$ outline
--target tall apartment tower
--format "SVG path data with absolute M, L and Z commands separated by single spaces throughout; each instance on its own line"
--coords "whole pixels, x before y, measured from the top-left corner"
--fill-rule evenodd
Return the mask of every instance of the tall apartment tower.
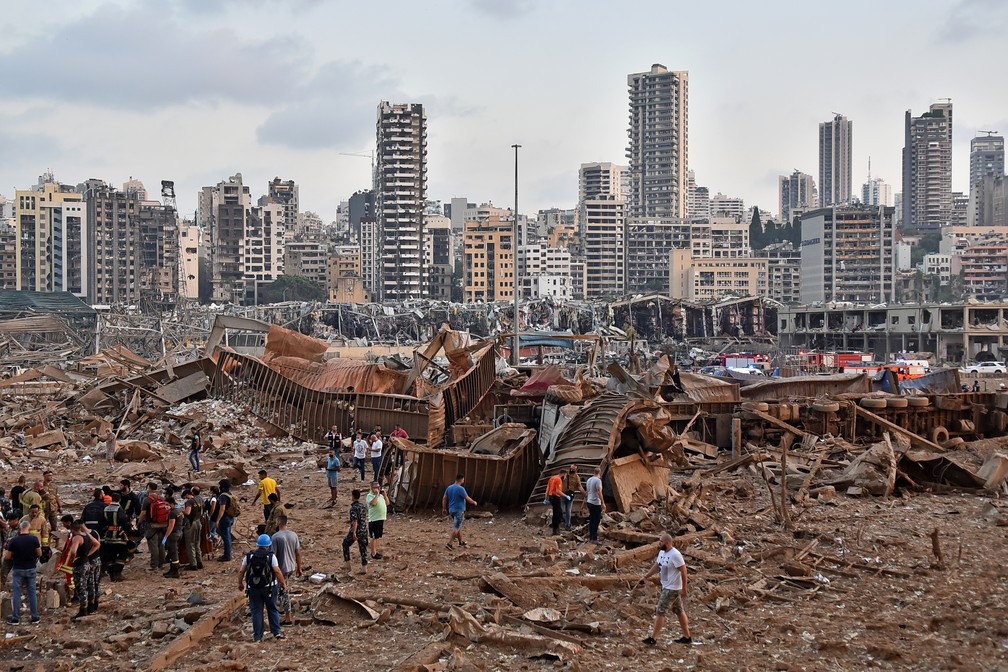
M 952 214 L 952 150 L 953 112 L 951 100 L 933 104 L 927 112 L 916 118 L 909 109 L 905 115 L 905 142 L 903 153 L 902 221 L 904 229 L 915 231 L 927 230 L 935 231 L 948 222 Z
M 669 71 L 664 65 L 654 64 L 649 72 L 631 74 L 627 77 L 629 93 L 629 120 L 627 156 L 629 160 L 630 179 L 628 216 L 648 218 L 679 218 L 687 216 L 688 128 L 688 73 L 684 71 Z
M 380 270 L 379 298 L 385 300 L 401 300 L 428 296 L 428 286 L 424 267 L 423 248 L 426 190 L 427 123 L 423 104 L 392 104 L 383 100 L 378 106 L 377 123 L 376 213 L 379 234 L 376 238 L 380 249 Z
M 795 215 L 801 214 L 817 206 L 817 197 L 814 180 L 811 175 L 796 170 L 789 176 L 779 176 L 779 215 L 782 222 L 790 222 Z
M 299 186 L 292 180 L 282 180 L 276 176 L 268 185 L 267 198 L 268 202 L 279 204 L 282 208 L 283 214 L 283 225 L 293 234 L 299 225 Z
M 832 120 L 819 124 L 819 194 L 821 207 L 825 207 L 836 204 L 845 204 L 851 202 L 852 192 L 852 122 L 842 115 L 836 114 Z
M 597 198 L 601 195 L 624 197 L 624 191 L 628 186 L 629 171 L 628 167 L 606 162 L 581 163 L 579 174 L 579 202 Z
M 74 187 L 57 182 L 50 172 L 40 177 L 38 184 L 30 190 L 17 190 L 15 195 L 14 218 L 17 231 L 16 252 L 16 289 L 43 292 L 71 292 L 80 297 L 85 297 L 88 283 L 87 247 L 85 243 L 87 236 L 87 213 L 82 194 L 77 192 Z
M 971 141 L 970 164 L 970 185 L 971 189 L 982 181 L 985 176 L 1001 177 L 1005 175 L 1005 159 L 1004 138 L 987 131 L 988 135 L 975 137 Z

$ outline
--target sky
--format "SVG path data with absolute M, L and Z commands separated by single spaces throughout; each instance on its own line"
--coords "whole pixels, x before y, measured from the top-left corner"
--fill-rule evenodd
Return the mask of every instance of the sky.
M 905 111 L 921 114 L 932 102 L 951 97 L 954 107 L 954 190 L 967 190 L 969 140 L 982 128 L 1008 134 L 1008 92 L 1002 72 L 1008 23 L 1006 0 L 906 0 L 826 2 L 596 2 L 592 0 L 447 0 L 360 2 L 313 0 L 51 0 L 45 3 L 7 0 L 2 4 L 4 35 L 0 48 L 0 195 L 31 187 L 46 169 L 70 185 L 94 176 L 117 185 L 134 176 L 156 195 L 161 179 L 175 180 L 180 212 L 193 213 L 198 190 L 240 171 L 256 198 L 275 175 L 299 183 L 302 208 L 332 220 L 337 204 L 368 184 L 378 101 L 424 103 L 428 118 L 428 196 L 438 200 L 457 197 L 509 207 L 514 201 L 514 143 L 520 143 L 520 211 L 576 206 L 578 166 L 591 161 L 626 163 L 627 73 L 648 71 L 653 63 L 689 72 L 689 164 L 699 184 L 777 212 L 777 176 L 798 169 L 818 177 L 818 124 L 841 112 L 853 122 L 853 173 L 856 193 L 869 168 L 899 191 Z

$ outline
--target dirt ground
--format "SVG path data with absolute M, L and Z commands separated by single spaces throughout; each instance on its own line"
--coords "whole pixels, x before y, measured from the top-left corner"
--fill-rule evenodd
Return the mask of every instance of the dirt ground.
M 971 494 L 906 494 L 888 499 L 835 497 L 793 507 L 791 532 L 775 521 L 766 485 L 747 470 L 704 478 L 703 509 L 719 530 L 682 546 L 691 575 L 687 605 L 694 645 L 673 643 L 681 633 L 673 616 L 655 648 L 644 647 L 658 593 L 657 580 L 633 591 L 630 584 L 649 567 L 652 556 L 614 570 L 614 558 L 628 546 L 608 539 L 599 548 L 584 542 L 584 525 L 553 539 L 540 513 L 503 512 L 465 522 L 469 548 L 446 550 L 449 522 L 434 511 L 390 513 L 380 561 L 371 562 L 367 576 L 348 575 L 339 556 L 353 481 L 345 473 L 337 509 L 321 508 L 328 498 L 324 473 L 288 456 L 282 463 L 268 453 L 257 458 L 277 479 L 304 547 L 305 577 L 291 582 L 296 623 L 284 627 L 285 639 L 253 644 L 247 610 L 240 606 L 167 670 L 225 670 L 406 669 L 416 652 L 444 650 L 445 661 L 427 669 L 482 670 L 852 670 L 857 669 L 1008 670 L 1008 530 L 1005 503 Z M 152 660 L 238 593 L 238 562 L 216 563 L 176 581 L 148 571 L 146 549 L 127 568 L 123 583 L 104 582 L 101 613 L 71 624 L 74 607 L 43 611 L 42 625 L 3 626 L 6 638 L 0 642 L 1 670 L 146 670 Z M 449 607 L 455 605 L 489 628 L 535 635 L 552 631 L 520 624 L 530 607 L 553 607 L 568 621 L 584 627 L 554 635 L 571 646 L 559 652 L 552 639 L 473 643 L 452 631 Z M 65 511 L 79 512 L 93 486 L 117 482 L 121 469 L 75 462 L 55 468 Z M 370 603 L 381 616 L 376 621 L 345 605 L 328 609 L 330 624 L 312 617 L 310 605 L 321 587 L 306 580 L 315 571 L 338 576 L 335 591 Z M 252 548 L 260 507 L 250 505 L 254 487 L 237 488 L 247 501 L 236 525 L 236 553 Z M 507 599 L 491 590 L 480 578 L 501 573 L 511 578 L 515 587 Z M 166 460 L 180 483 L 186 479 L 182 452 Z M 639 529 L 651 528 L 669 519 L 656 508 Z M 932 531 L 936 529 L 945 564 L 940 566 L 932 550 Z M 680 490 L 692 470 L 672 475 L 672 486 Z M 9 490 L 17 474 L 7 470 L 2 479 Z M 695 526 L 668 530 L 673 534 L 695 532 Z M 626 577 L 604 584 L 590 577 Z M 615 519 L 607 519 L 606 529 L 619 527 Z

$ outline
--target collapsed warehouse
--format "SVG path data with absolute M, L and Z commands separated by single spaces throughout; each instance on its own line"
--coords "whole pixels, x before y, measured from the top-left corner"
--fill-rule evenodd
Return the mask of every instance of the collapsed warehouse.
M 853 665 L 849 633 L 805 637 L 806 624 L 834 600 L 852 600 L 860 578 L 878 580 L 903 603 L 914 599 L 897 585 L 932 567 L 971 571 L 947 526 L 929 519 L 977 500 L 986 526 L 1005 526 L 1008 518 L 995 501 L 1006 493 L 1008 394 L 962 392 L 954 370 L 911 381 L 850 375 L 733 380 L 680 371 L 667 354 L 638 374 L 607 359 L 604 339 L 577 340 L 552 333 L 522 333 L 520 351 L 583 350 L 583 363 L 511 369 L 496 344 L 443 326 L 425 346 L 377 361 L 344 360 L 333 345 L 281 327 L 241 316 L 225 316 L 209 324 L 200 356 L 188 362 L 143 358 L 119 342 L 65 367 L 37 363 L 0 382 L 0 396 L 7 407 L 0 456 L 4 464 L 21 470 L 59 464 L 87 478 L 101 437 L 111 428 L 121 440 L 115 477 L 176 483 L 187 439 L 196 429 L 210 438 L 201 485 L 226 477 L 249 488 L 256 469 L 266 465 L 287 477 L 282 486 L 293 492 L 318 469 L 324 431 L 403 427 L 411 438 L 392 438 L 382 466 L 392 506 L 413 524 L 422 512 L 438 508 L 444 489 L 460 471 L 485 523 L 499 526 L 486 536 L 506 538 L 512 529 L 496 508 L 517 510 L 520 522 L 538 528 L 549 515 L 542 503 L 547 478 L 576 464 L 584 475 L 601 465 L 607 503 L 602 546 L 589 549 L 580 530 L 555 540 L 506 539 L 485 551 L 453 556 L 469 567 L 451 571 L 435 551 L 404 553 L 407 565 L 432 565 L 424 574 L 386 575 L 378 585 L 324 576 L 320 588 L 305 582 L 294 598 L 299 626 L 385 627 L 417 641 L 386 667 L 407 670 L 551 668 L 557 658 L 600 669 L 605 660 L 641 656 L 641 669 L 654 669 L 628 642 L 650 620 L 654 593 L 634 594 L 635 570 L 654 560 L 656 532 L 668 529 L 695 571 L 699 630 L 710 634 L 727 622 L 724 645 L 703 654 L 727 670 L 749 642 L 763 642 L 771 635 L 736 620 L 747 614 L 764 623 L 773 604 L 796 614 L 779 646 L 796 648 L 788 632 L 814 656 L 825 650 Z M 149 659 L 123 661 L 124 669 L 186 669 L 179 656 L 196 656 L 190 668 L 248 654 L 207 636 L 223 622 L 237 633 L 241 600 L 204 589 L 212 604 L 192 607 L 182 594 L 165 593 L 164 609 L 181 617 L 141 611 L 128 634 L 167 642 Z M 929 528 L 922 530 L 933 564 L 899 554 L 917 544 L 894 533 L 863 533 L 870 517 L 896 531 L 905 510 L 881 511 L 874 501 L 928 506 Z M 95 651 L 108 663 L 127 639 L 87 644 L 58 632 L 39 641 L 50 651 Z M 912 646 L 873 641 L 864 648 L 873 659 L 910 661 Z M 926 493 L 955 495 L 956 507 L 925 503 Z M 338 532 L 319 520 L 317 549 Z M 852 510 L 865 521 L 840 532 Z M 724 319 L 729 324 L 750 311 L 731 308 Z M 634 319 L 640 321 L 664 306 L 653 303 Z M 299 651 L 286 651 L 299 665 L 311 664 Z M 315 636 L 298 642 L 310 652 Z M 965 558 L 977 553 L 967 540 Z M 301 533 L 314 534 L 304 518 Z

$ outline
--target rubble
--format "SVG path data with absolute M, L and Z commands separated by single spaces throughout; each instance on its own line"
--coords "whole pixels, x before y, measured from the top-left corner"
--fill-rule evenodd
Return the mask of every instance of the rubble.
M 658 534 L 668 531 L 690 567 L 690 593 L 686 605 L 699 645 L 674 650 L 684 666 L 730 669 L 817 665 L 828 656 L 838 670 L 869 666 L 997 667 L 1004 630 L 999 607 L 1008 597 L 1000 572 L 1008 548 L 1006 403 L 995 394 L 956 392 L 947 373 L 907 394 L 858 375 L 734 381 L 677 369 L 678 358 L 663 353 L 648 370 L 612 365 L 605 340 L 617 332 L 585 306 L 533 304 L 524 318 L 535 324 L 597 329 L 596 337 L 576 340 L 552 332 L 520 343 L 567 343 L 562 355 L 536 344 L 536 357 L 557 362 L 540 368 L 503 366 L 497 343 L 445 327 L 450 304 L 423 315 L 364 307 L 317 315 L 303 305 L 283 308 L 295 323 L 324 336 L 332 316 L 343 320 L 343 333 L 412 334 L 405 353 L 379 361 L 347 362 L 328 343 L 239 314 L 193 327 L 212 347 L 205 352 L 176 324 L 157 343 L 128 337 L 129 315 L 111 319 L 122 339 L 107 338 L 97 353 L 58 365 L 30 354 L 65 347 L 51 334 L 26 340 L 23 322 L 0 334 L 20 334 L 19 371 L 0 381 L 4 436 L 0 440 L 0 472 L 7 476 L 55 469 L 65 509 L 77 513 L 94 486 L 124 478 L 208 486 L 227 476 L 247 504 L 254 495 L 249 478 L 262 466 L 276 476 L 305 551 L 305 576 L 292 579 L 292 622 L 275 646 L 278 669 L 311 669 L 335 658 L 365 655 L 383 669 L 605 669 L 632 657 L 637 670 L 664 670 L 673 644 L 664 642 L 654 653 L 638 644 L 651 622 L 659 587 L 635 584 L 656 557 Z M 26 668 L 73 669 L 252 669 L 262 648 L 250 646 L 244 597 L 235 593 L 235 566 L 211 566 L 174 583 L 144 574 L 141 559 L 103 597 L 103 612 L 71 624 L 57 591 L 43 615 L 49 629 L 1 640 L 5 654 Z M 399 423 L 411 437 L 390 439 L 382 467 L 392 504 L 382 549 L 387 559 L 370 563 L 367 576 L 339 573 L 347 489 L 361 486 L 344 470 L 338 509 L 321 509 L 328 497 L 319 463 L 325 430 L 380 426 L 386 434 Z M 649 299 L 613 307 L 656 333 L 669 322 L 696 346 L 705 334 L 760 342 L 770 337 L 757 306 L 742 302 L 705 309 Z M 583 480 L 600 466 L 607 506 L 599 545 L 587 543 L 580 492 L 574 497 L 574 529 L 550 538 L 542 503 L 547 477 L 577 464 Z M 436 516 L 444 489 L 460 471 L 478 505 L 465 525 L 470 546 L 446 551 L 447 523 Z M 199 476 L 186 470 L 187 439 L 197 430 L 208 440 Z M 248 511 L 235 532 L 240 549 L 253 545 L 257 512 Z M 481 325 L 506 324 L 510 316 L 498 306 L 465 315 Z M 118 437 L 116 464 L 107 468 L 101 438 L 111 429 Z

